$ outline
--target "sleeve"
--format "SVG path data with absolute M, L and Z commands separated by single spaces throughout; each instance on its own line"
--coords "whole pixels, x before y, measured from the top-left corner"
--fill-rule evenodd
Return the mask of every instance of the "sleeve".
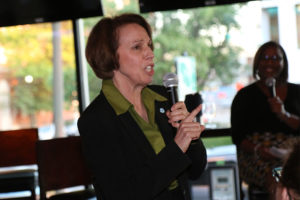
M 285 107 L 287 110 L 287 111 L 300 117 L 300 85 L 296 84 L 293 84 L 289 83 L 288 91 L 288 95 L 286 101 L 283 103 L 285 103 Z
M 288 94 L 286 99 L 284 102 L 284 104 L 286 111 L 300 118 L 300 85 L 298 84 L 288 83 Z M 299 134 L 300 132 L 300 124 L 296 132 Z
M 188 157 L 191 159 L 192 163 L 189 167 L 188 169 L 188 173 L 189 179 L 194 180 L 195 180 L 200 177 L 200 175 L 204 172 L 207 162 L 207 155 L 206 150 L 201 140 L 200 138 L 197 142 L 192 142 L 187 152 Z
M 96 124 L 92 121 L 87 119 L 89 125 L 83 125 L 82 119 L 79 122 L 79 131 L 82 137 L 83 145 L 83 150 L 89 166 L 94 177 L 94 184 L 98 199 L 99 198 L 114 200 L 130 200 L 153 199 L 158 195 L 165 190 L 174 178 L 186 169 L 191 163 L 189 157 L 182 152 L 175 142 L 170 142 L 157 156 L 147 157 L 141 153 L 134 147 L 129 147 L 125 135 L 125 140 L 118 126 L 109 126 L 104 122 Z
M 207 158 L 206 149 L 201 139 L 192 142 L 190 146 L 185 155 L 187 155 L 191 163 L 189 166 L 187 170 L 188 177 L 189 179 L 194 180 L 200 177 L 200 175 L 204 172 L 207 162 Z M 166 92 L 166 88 L 164 87 L 152 85 L 151 88 L 160 94 L 167 98 L 168 98 L 168 96 Z M 172 129 L 174 132 L 174 136 L 176 133 L 176 129 Z
M 246 127 L 250 126 L 249 125 L 248 116 L 249 112 L 247 110 L 247 103 L 244 103 L 248 101 L 246 97 L 243 95 L 243 91 L 239 91 L 235 97 L 232 103 L 231 108 L 231 128 L 232 140 L 235 145 L 239 146 L 242 141 L 247 133 L 245 132 L 250 129 Z

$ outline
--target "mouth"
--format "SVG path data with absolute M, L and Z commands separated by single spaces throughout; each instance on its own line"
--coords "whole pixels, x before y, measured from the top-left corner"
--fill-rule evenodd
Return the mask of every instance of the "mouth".
M 149 72 L 153 69 L 152 68 L 151 66 L 147 66 L 146 69 L 147 72 Z
M 275 69 L 269 67 L 264 70 L 267 72 L 273 72 L 274 70 Z
M 154 66 L 153 65 L 150 65 L 146 66 L 145 70 L 148 72 L 151 72 L 152 71 Z

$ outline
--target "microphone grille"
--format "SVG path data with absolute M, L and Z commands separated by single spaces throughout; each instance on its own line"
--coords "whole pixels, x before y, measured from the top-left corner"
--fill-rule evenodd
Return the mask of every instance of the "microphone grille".
M 178 78 L 176 74 L 174 73 L 168 73 L 164 75 L 163 80 L 163 85 L 166 87 L 177 87 L 178 85 Z
M 270 77 L 266 79 L 265 82 L 266 86 L 271 87 L 274 85 L 275 85 L 275 80 L 276 82 L 275 78 L 271 77 Z

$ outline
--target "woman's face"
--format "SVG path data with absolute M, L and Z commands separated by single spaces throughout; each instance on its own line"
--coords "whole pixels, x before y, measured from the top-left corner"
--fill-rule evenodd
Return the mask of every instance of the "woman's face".
M 143 86 L 143 87 L 152 82 L 152 80 L 154 73 L 154 56 L 152 48 L 151 50 L 152 41 L 149 37 L 145 29 L 141 26 L 137 24 L 128 24 L 121 26 L 118 30 L 118 47 L 117 52 L 119 64 L 119 69 L 114 70 L 114 79 L 118 80 L 125 84 L 129 84 L 133 86 Z
M 283 69 L 284 64 L 283 63 L 283 55 L 280 49 L 279 49 L 275 47 L 268 47 L 262 54 L 262 58 L 261 56 L 258 68 L 258 73 L 261 79 L 264 80 L 267 78 L 271 77 L 278 78 L 281 73 Z

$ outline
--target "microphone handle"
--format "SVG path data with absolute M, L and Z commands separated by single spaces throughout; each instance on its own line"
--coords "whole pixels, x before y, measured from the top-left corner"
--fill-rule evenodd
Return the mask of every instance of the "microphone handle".
M 272 97 L 276 97 L 276 87 L 274 83 L 273 85 L 269 87 L 269 90 Z
M 169 93 L 172 105 L 173 105 L 178 102 L 177 87 L 173 86 L 175 87 L 168 87 L 167 90 L 168 94 Z
M 274 97 L 278 96 L 276 94 L 276 86 L 277 85 L 273 84 L 272 89 L 273 93 L 272 91 L 273 98 Z

